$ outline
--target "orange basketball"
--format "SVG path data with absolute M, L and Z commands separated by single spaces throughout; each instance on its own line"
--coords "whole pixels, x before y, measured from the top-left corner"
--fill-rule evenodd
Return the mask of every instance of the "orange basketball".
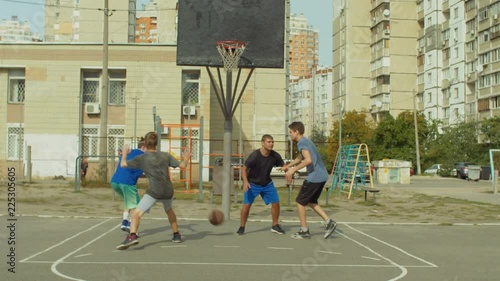
M 213 209 L 209 214 L 209 222 L 213 225 L 219 225 L 223 223 L 224 219 L 224 214 L 222 211 L 215 209 Z

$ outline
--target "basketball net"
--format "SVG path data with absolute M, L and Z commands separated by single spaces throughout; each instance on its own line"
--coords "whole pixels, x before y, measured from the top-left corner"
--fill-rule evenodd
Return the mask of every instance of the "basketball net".
M 227 71 L 232 71 L 238 69 L 239 59 L 244 51 L 246 46 L 245 43 L 238 41 L 216 41 L 216 47 L 223 60 L 224 68 Z

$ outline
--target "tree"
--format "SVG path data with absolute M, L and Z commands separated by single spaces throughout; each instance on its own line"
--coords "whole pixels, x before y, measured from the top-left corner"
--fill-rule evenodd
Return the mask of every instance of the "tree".
M 374 127 L 375 125 L 366 111 L 357 112 L 356 109 L 345 113 L 342 118 L 342 145 L 366 143 L 370 140 L 374 131 Z M 334 163 L 337 152 L 339 148 L 338 145 L 339 123 L 337 120 L 334 124 L 327 142 L 328 143 L 327 148 L 328 162 Z

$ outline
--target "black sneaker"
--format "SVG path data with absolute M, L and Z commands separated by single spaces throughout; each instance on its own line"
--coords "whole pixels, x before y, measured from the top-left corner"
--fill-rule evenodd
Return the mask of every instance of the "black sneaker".
M 281 228 L 280 224 L 277 224 L 273 226 L 272 225 L 271 232 L 279 234 L 285 234 L 285 231 Z
M 240 226 L 236 233 L 238 235 L 243 235 L 245 231 L 245 227 L 241 226 Z
M 182 241 L 181 234 L 179 233 L 174 233 L 173 235 L 172 242 L 177 243 L 181 243 Z
M 125 250 L 129 248 L 131 246 L 136 245 L 140 242 L 139 241 L 136 235 L 128 235 L 123 243 L 116 247 L 117 250 Z
M 325 230 L 324 239 L 326 239 L 333 233 L 337 226 L 337 223 L 334 221 L 330 219 L 326 226 Z
M 291 234 L 291 238 L 296 239 L 309 239 L 310 237 L 310 235 L 309 230 L 303 231 L 302 229 L 300 230 L 296 233 L 292 235 Z

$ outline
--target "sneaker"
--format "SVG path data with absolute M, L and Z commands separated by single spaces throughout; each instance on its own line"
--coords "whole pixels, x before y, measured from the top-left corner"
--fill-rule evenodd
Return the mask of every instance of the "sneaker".
M 292 235 L 291 234 L 291 238 L 296 239 L 308 239 L 310 238 L 310 234 L 308 229 L 307 231 L 300 230 L 298 232 Z
M 122 230 L 129 233 L 130 231 L 130 222 L 127 220 L 123 220 L 121 226 L 120 225 L 121 230 Z
M 245 227 L 240 226 L 236 233 L 238 235 L 243 235 L 245 231 Z
M 337 226 L 337 223 L 334 221 L 330 219 L 325 229 L 324 239 L 326 239 L 333 233 Z
M 271 232 L 279 234 L 285 234 L 285 231 L 281 228 L 280 224 L 277 224 L 273 226 L 272 225 Z
M 136 245 L 140 242 L 139 241 L 136 235 L 132 235 L 128 234 L 126 238 L 124 242 L 123 242 L 118 246 L 115 248 L 118 250 L 125 250 L 129 248 L 131 246 Z
M 181 234 L 179 233 L 174 233 L 173 235 L 172 242 L 177 243 L 181 243 L 182 241 Z

